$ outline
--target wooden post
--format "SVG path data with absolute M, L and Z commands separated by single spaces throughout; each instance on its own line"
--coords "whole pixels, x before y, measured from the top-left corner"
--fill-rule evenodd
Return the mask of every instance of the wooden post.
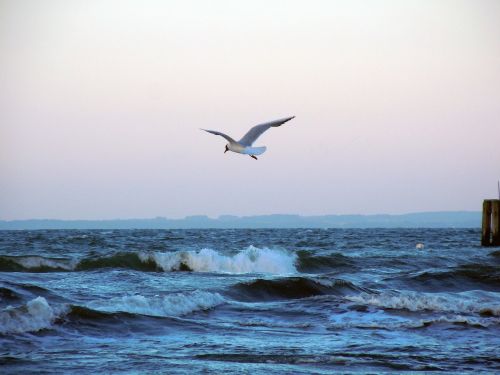
M 500 199 L 495 199 L 497 200 L 492 200 L 492 238 L 491 245 L 494 246 L 500 246 Z
M 491 242 L 491 219 L 492 207 L 491 200 L 485 200 L 483 201 L 482 224 L 482 230 L 481 245 L 484 246 L 490 246 Z

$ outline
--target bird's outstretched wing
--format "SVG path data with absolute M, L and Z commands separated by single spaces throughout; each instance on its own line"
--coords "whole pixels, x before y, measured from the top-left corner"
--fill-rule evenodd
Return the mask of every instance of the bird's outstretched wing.
M 243 138 L 238 142 L 244 146 L 250 146 L 267 130 L 271 127 L 278 127 L 294 118 L 296 116 L 291 116 L 293 117 L 289 117 L 269 122 L 257 125 L 251 128 L 243 137 Z
M 228 142 L 232 143 L 236 143 L 236 141 L 229 136 L 223 133 L 216 131 L 204 129 L 200 129 L 212 134 L 221 136 L 227 140 Z

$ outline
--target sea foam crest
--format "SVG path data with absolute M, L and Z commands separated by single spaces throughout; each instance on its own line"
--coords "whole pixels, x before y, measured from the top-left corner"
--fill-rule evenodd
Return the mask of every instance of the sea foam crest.
M 38 331 L 42 329 L 49 328 L 60 313 L 56 311 L 48 304 L 45 298 L 40 296 L 30 301 L 25 306 L 17 307 L 8 307 L 0 312 L 0 333 L 18 333 Z
M 87 306 L 93 309 L 106 312 L 123 312 L 161 317 L 168 316 L 182 316 L 197 311 L 211 309 L 225 302 L 224 298 L 220 294 L 196 290 L 196 291 L 185 293 L 177 293 L 164 296 L 147 297 L 140 295 L 135 295 L 112 298 L 104 301 L 92 301 Z
M 330 329 L 360 328 L 385 329 L 397 330 L 403 328 L 420 328 L 428 326 L 432 324 L 440 323 L 461 324 L 479 327 L 488 327 L 500 323 L 499 318 L 483 318 L 458 315 L 454 314 L 450 315 L 443 315 L 435 317 L 423 319 L 413 319 L 394 316 L 382 315 L 372 313 L 372 314 L 359 315 L 355 317 L 347 316 L 341 316 L 332 320 L 328 327 Z
M 18 257 L 4 257 L 20 265 L 26 269 L 32 269 L 41 268 L 45 267 L 53 269 L 60 269 L 69 271 L 75 269 L 77 262 L 67 259 L 57 259 L 47 258 L 39 256 L 22 256 Z
M 188 267 L 190 270 L 198 272 L 211 272 L 234 273 L 238 274 L 245 273 L 259 273 L 282 274 L 288 274 L 297 272 L 295 265 L 297 258 L 295 254 L 290 254 L 283 251 L 251 246 L 232 256 L 223 255 L 214 250 L 206 248 L 199 251 L 183 251 L 168 253 L 139 253 L 141 261 L 146 262 L 152 260 L 165 271 L 170 271 L 182 269 L 182 265 Z
M 411 311 L 421 311 L 426 310 L 438 312 L 459 313 L 488 313 L 495 316 L 500 316 L 500 303 L 493 301 L 479 301 L 476 299 L 460 295 L 454 296 L 424 293 L 408 292 L 404 292 L 399 294 L 382 293 L 376 295 L 364 293 L 358 295 L 345 297 L 348 301 L 392 309 L 405 309 Z

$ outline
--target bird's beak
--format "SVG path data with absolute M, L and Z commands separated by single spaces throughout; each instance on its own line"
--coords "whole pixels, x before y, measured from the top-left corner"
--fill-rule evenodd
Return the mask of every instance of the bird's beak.
M 225 154 L 228 150 L 227 145 L 224 152 Z

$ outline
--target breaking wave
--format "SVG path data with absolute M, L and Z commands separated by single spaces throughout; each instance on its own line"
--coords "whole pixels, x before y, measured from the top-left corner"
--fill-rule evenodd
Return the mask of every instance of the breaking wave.
M 117 253 L 107 257 L 85 258 L 79 261 L 65 258 L 52 258 L 37 256 L 0 256 L 0 271 L 15 272 L 45 272 L 78 271 L 106 268 L 124 268 L 142 271 L 183 271 L 206 272 L 235 273 L 235 274 L 250 273 L 288 274 L 297 272 L 295 265 L 298 256 L 283 251 L 251 246 L 232 256 L 222 254 L 212 249 L 203 249 L 199 251 L 153 252 L 127 252 Z
M 226 302 L 220 294 L 197 290 L 192 292 L 171 294 L 163 296 L 146 297 L 141 295 L 133 295 L 93 301 L 84 306 L 63 304 L 50 305 L 44 297 L 39 296 L 29 301 L 24 305 L 14 307 L 9 306 L 0 311 L 0 334 L 16 334 L 30 332 L 35 332 L 45 329 L 52 329 L 56 323 L 76 321 L 83 319 L 98 321 L 104 319 L 115 319 L 121 314 L 144 315 L 154 317 L 180 317 L 195 312 L 209 310 Z
M 90 302 L 86 307 L 99 312 L 107 312 L 109 313 L 122 312 L 160 317 L 181 316 L 189 314 L 196 311 L 209 310 L 225 302 L 225 300 L 220 294 L 197 290 L 192 292 L 171 294 L 164 296 L 147 297 L 140 295 L 135 295 L 111 298 L 107 300 Z
M 54 322 L 65 311 L 64 309 L 58 310 L 49 305 L 44 297 L 37 297 L 37 298 L 30 300 L 26 305 L 18 307 L 8 307 L 0 312 L 0 333 L 4 334 L 9 333 L 14 333 L 35 332 L 44 329 L 50 328 Z
M 169 253 L 140 253 L 139 256 L 144 263 L 152 260 L 165 271 L 182 270 L 189 270 L 197 272 L 211 272 L 234 273 L 238 274 L 245 273 L 261 273 L 282 274 L 297 273 L 295 265 L 296 255 L 287 253 L 283 251 L 261 248 L 251 246 L 246 249 L 232 256 L 223 255 L 216 251 L 211 249 L 203 249 L 199 251 L 185 251 Z
M 25 271 L 38 272 L 61 271 L 67 271 L 74 270 L 77 263 L 73 259 L 59 258 L 53 258 L 38 256 L 0 256 L 0 271 Z
M 479 314 L 489 316 L 500 316 L 500 303 L 494 300 L 486 301 L 480 301 L 469 298 L 464 298 L 460 295 L 456 296 L 410 292 L 404 292 L 397 294 L 383 292 L 379 294 L 375 294 L 361 293 L 357 295 L 347 296 L 344 298 L 352 302 L 380 307 L 386 309 L 408 310 L 413 312 L 422 311 L 428 311 L 445 313 L 466 314 Z

